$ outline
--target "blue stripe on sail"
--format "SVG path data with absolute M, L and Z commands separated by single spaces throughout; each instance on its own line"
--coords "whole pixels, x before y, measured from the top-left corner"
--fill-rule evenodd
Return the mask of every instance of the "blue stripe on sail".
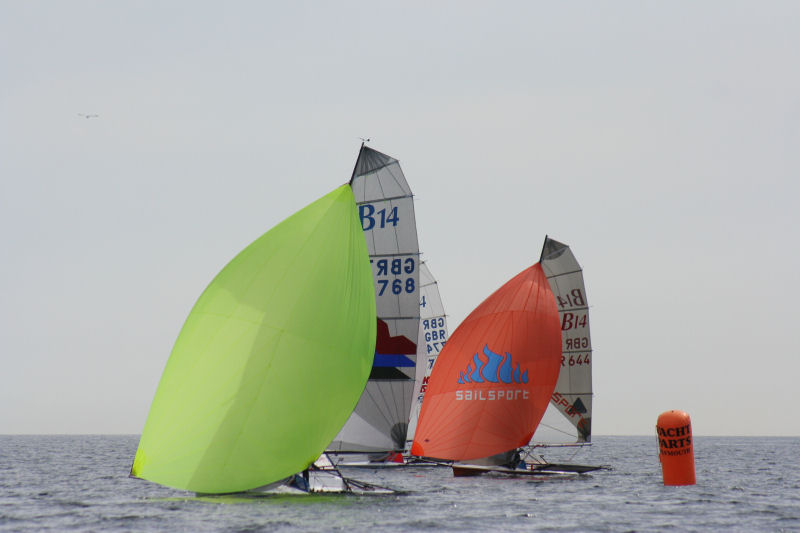
M 405 355 L 399 354 L 381 354 L 376 352 L 374 358 L 373 367 L 414 367 L 415 363 Z

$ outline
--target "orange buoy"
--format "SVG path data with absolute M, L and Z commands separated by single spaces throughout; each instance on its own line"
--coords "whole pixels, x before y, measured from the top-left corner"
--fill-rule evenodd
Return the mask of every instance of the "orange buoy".
M 659 443 L 659 459 L 661 463 L 664 485 L 694 485 L 696 481 L 690 416 L 685 411 L 672 410 L 663 413 L 658 417 L 656 429 Z

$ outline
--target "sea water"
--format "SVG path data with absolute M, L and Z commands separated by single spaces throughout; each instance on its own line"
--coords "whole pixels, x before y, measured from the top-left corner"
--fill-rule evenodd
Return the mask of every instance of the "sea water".
M 0 531 L 496 531 L 800 531 L 800 438 L 694 437 L 697 485 L 667 488 L 662 484 L 656 437 L 597 437 L 591 448 L 544 450 L 549 460 L 611 465 L 612 469 L 579 476 L 536 479 L 487 477 L 454 478 L 449 468 L 347 469 L 348 476 L 391 487 L 402 492 L 391 495 L 278 495 L 262 497 L 204 497 L 127 477 L 138 441 L 138 436 L 0 436 Z

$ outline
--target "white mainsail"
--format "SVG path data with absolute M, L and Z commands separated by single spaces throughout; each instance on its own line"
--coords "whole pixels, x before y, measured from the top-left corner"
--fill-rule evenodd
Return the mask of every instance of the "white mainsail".
M 414 390 L 416 371 L 420 292 L 420 261 L 412 193 L 397 160 L 362 144 L 351 182 L 369 251 L 374 279 L 378 322 L 375 358 L 370 378 L 355 410 L 343 428 L 327 449 L 331 452 L 380 452 L 401 451 L 404 447 Z
M 410 449 L 416 429 L 419 413 L 432 369 L 436 359 L 444 345 L 448 335 L 446 317 L 437 282 L 428 268 L 427 263 L 423 262 L 420 268 L 420 296 L 419 309 L 420 315 L 419 334 L 417 346 L 417 369 L 412 406 L 406 441 L 406 450 Z
M 557 302 L 562 328 L 562 358 L 561 369 L 553 395 L 544 416 L 531 440 L 531 444 L 552 444 L 587 443 L 591 441 L 592 387 L 592 375 L 591 371 L 592 351 L 589 324 L 588 302 L 581 267 L 567 245 L 546 237 L 540 261 Z

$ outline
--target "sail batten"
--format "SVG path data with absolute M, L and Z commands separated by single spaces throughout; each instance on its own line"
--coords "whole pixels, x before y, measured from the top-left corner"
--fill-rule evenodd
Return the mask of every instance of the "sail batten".
M 402 195 L 389 197 L 389 196 L 382 198 L 382 200 L 387 201 L 396 200 L 405 198 L 409 197 L 409 196 L 413 198 L 413 194 L 409 194 L 411 195 Z M 357 201 L 356 204 L 360 206 L 369 203 L 370 203 L 374 200 L 364 200 L 362 201 Z M 401 187 L 399 183 L 397 183 L 398 187 Z
M 580 269 L 576 269 L 578 270 L 572 270 L 568 271 L 549 274 L 547 277 L 548 280 L 553 279 L 557 279 L 560 277 L 569 276 L 573 274 L 579 273 L 582 274 L 582 270 Z

